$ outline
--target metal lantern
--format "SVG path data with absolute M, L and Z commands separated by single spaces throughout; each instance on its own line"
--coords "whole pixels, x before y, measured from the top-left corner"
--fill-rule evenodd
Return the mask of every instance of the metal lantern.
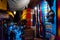
M 20 10 L 24 9 L 24 7 L 28 5 L 30 1 L 31 0 L 8 0 L 8 3 L 10 10 Z

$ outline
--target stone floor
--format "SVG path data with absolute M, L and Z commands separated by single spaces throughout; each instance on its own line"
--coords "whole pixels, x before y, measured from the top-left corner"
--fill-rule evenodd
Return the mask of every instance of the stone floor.
M 44 39 L 38 38 L 34 38 L 34 40 L 42 40 Z

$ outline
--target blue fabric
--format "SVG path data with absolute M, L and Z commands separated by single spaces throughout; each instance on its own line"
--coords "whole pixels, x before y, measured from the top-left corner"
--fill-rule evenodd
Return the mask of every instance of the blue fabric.
M 21 30 L 24 28 L 20 26 L 14 27 L 14 24 L 12 27 L 11 24 L 9 28 L 8 28 L 9 40 L 10 40 L 10 33 L 13 29 L 14 30 L 16 37 L 15 35 L 16 39 L 14 40 L 22 40 L 20 36 L 21 36 L 22 32 Z M 20 29 L 20 27 L 21 27 L 21 28 Z

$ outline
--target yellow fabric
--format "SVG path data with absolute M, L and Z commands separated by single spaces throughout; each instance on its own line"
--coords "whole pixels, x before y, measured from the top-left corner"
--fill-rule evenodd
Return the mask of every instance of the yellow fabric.
M 0 0 L 0 9 L 5 10 L 7 10 L 7 0 L 1 0 L 3 1 Z
M 8 11 L 8 14 L 12 16 L 14 19 L 14 16 L 12 12 Z
M 21 20 L 25 20 L 26 18 L 27 10 L 23 10 L 23 12 L 21 16 Z

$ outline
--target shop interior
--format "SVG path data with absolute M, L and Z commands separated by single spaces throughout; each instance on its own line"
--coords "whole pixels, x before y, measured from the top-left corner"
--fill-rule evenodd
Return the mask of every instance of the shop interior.
M 56 37 L 56 0 L 0 0 L 0 40 L 57 40 L 55 39 Z

